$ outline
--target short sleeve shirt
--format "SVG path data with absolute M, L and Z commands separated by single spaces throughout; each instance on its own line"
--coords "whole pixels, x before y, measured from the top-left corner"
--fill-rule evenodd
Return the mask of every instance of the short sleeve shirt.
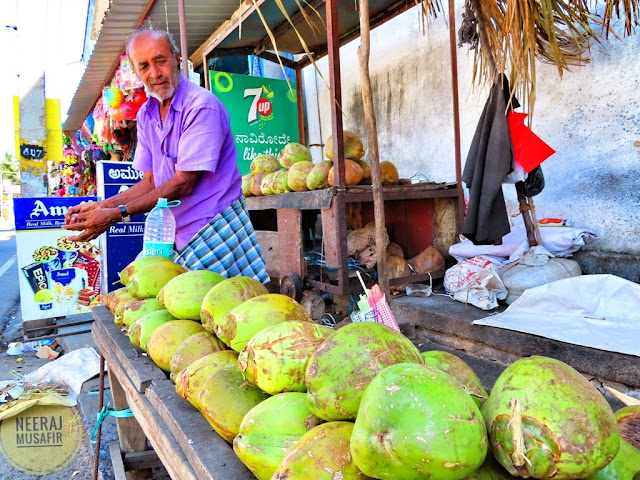
M 153 172 L 156 188 L 175 176 L 175 171 L 201 171 L 203 174 L 191 194 L 181 199 L 181 204 L 172 210 L 176 219 L 176 247 L 181 250 L 201 228 L 207 224 L 219 213 L 242 196 L 240 172 L 237 167 L 237 156 L 228 113 L 222 104 L 214 94 L 194 84 L 181 76 L 181 80 L 172 100 L 163 124 L 160 120 L 158 100 L 152 97 L 142 106 L 137 115 L 137 136 L 138 142 L 134 156 L 133 167 L 141 172 Z

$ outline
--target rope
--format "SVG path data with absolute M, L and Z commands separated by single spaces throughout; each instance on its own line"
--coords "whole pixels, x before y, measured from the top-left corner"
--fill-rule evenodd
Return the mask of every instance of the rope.
M 99 457 L 101 437 L 101 424 L 95 426 L 98 428 L 97 432 L 97 436 L 96 440 L 94 453 L 93 476 L 93 480 L 98 480 L 99 476 Z M 100 354 L 99 373 L 99 408 L 101 411 L 103 407 L 104 397 L 104 381 L 105 361 L 104 357 Z
M 108 416 L 112 416 L 118 418 L 129 418 L 134 416 L 130 408 L 118 411 L 113 409 L 109 408 L 109 405 L 105 405 L 97 415 L 97 422 L 91 437 L 91 442 L 93 443 L 98 441 L 96 437 L 99 437 L 101 433 L 101 427 L 103 422 Z

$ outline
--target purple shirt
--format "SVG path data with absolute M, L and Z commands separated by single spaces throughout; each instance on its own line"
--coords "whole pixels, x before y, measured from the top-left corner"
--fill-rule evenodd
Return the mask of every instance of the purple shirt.
M 181 205 L 172 209 L 176 222 L 176 246 L 178 250 L 184 247 L 202 227 L 209 223 L 215 216 L 242 196 L 240 173 L 236 164 L 237 156 L 228 113 L 222 104 L 214 94 L 194 84 L 182 76 L 163 124 L 160 120 L 158 101 L 151 97 L 140 109 L 137 115 L 137 145 L 132 168 L 144 172 L 153 172 L 156 188 L 173 177 L 176 171 L 200 171 L 204 172 L 191 194 L 180 199 Z

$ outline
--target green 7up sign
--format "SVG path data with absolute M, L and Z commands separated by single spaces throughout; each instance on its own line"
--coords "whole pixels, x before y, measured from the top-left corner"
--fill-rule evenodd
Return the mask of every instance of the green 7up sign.
M 249 168 L 253 158 L 258 154 L 267 153 L 276 156 L 285 145 L 299 140 L 298 131 L 297 103 L 295 83 L 291 81 L 291 90 L 286 81 L 214 71 L 209 71 L 211 90 L 220 100 L 229 112 L 232 130 L 238 155 L 238 166 L 242 176 L 250 172 Z

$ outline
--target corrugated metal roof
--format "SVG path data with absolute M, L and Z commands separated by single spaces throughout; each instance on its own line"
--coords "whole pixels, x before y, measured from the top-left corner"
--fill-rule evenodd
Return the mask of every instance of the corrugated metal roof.
M 78 129 L 97 101 L 104 87 L 112 78 L 121 55 L 124 51 L 126 37 L 131 30 L 141 23 L 147 15 L 156 28 L 167 29 L 174 36 L 176 43 L 180 48 L 178 0 L 113 0 L 106 16 L 97 42 L 92 55 L 71 103 L 64 127 L 65 132 L 73 132 Z M 185 0 L 185 11 L 187 30 L 187 42 L 189 55 L 199 48 L 223 23 L 229 19 L 238 6 L 238 0 Z

